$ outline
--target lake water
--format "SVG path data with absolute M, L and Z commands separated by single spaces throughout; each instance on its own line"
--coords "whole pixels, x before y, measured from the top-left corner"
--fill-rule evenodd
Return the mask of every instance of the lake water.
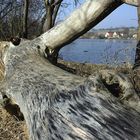
M 60 57 L 64 59 L 64 60 L 77 62 L 86 63 L 105 64 L 109 64 L 116 65 L 129 62 L 132 63 L 134 63 L 135 54 L 136 44 L 136 40 L 112 40 L 94 39 L 79 39 L 66 46 L 60 50 Z

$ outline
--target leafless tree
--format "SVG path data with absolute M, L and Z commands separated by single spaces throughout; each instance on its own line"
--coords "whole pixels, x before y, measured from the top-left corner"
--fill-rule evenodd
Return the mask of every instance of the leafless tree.
M 28 38 L 28 19 L 29 5 L 29 0 L 24 0 L 24 5 L 23 18 L 23 38 Z
M 54 59 L 52 59 L 58 50 L 79 37 L 80 36 L 96 25 L 114 10 L 125 2 L 132 5 L 139 6 L 136 0 L 127 0 L 123 1 L 119 0 L 87 0 L 80 8 L 75 11 L 64 21 L 35 39 L 23 41 L 17 46 L 13 45 L 12 43 L 6 42 L 2 42 L 3 47 L 2 56 L 5 66 L 5 77 L 1 84 L 1 92 L 4 97 L 12 98 L 19 106 L 25 118 L 30 134 L 30 139 L 35 140 L 94 140 L 92 139 L 115 140 L 128 139 L 138 140 L 140 135 L 140 101 L 139 92 L 136 92 L 132 79 L 127 73 L 118 73 L 115 71 L 110 69 L 97 72 L 87 78 L 85 78 L 66 72 L 51 63 L 54 63 Z
M 137 9 L 138 13 L 138 26 L 139 24 L 138 29 L 138 35 L 137 39 L 138 43 L 137 44 L 136 53 L 135 60 L 134 69 L 140 66 L 140 1 L 138 0 L 139 5 Z
M 20 1 L 12 0 L 3 0 L 0 4 L 0 23 L 2 28 L 1 29 L 1 38 L 8 38 L 11 36 L 19 36 L 25 38 L 27 38 L 27 34 L 29 39 L 39 35 L 46 30 L 47 30 L 54 26 L 54 25 L 56 21 L 56 17 L 59 15 L 58 12 L 60 8 L 61 5 L 62 7 L 62 0 L 38 0 L 30 0 L 30 6 L 28 0 L 18 0 Z M 75 6 L 78 2 L 78 0 L 74 0 L 75 2 Z M 7 29 L 4 27 L 7 26 Z M 39 22 L 42 21 L 41 23 Z
M 52 28 L 52 26 L 53 28 L 56 22 L 56 18 L 58 15 L 58 10 L 59 12 L 61 5 L 62 7 L 63 2 L 65 2 L 65 0 L 44 0 L 45 5 L 46 13 L 43 18 L 42 21 L 41 31 L 42 33 Z M 75 3 L 76 6 L 79 1 L 80 0 L 78 0 L 73 0 Z

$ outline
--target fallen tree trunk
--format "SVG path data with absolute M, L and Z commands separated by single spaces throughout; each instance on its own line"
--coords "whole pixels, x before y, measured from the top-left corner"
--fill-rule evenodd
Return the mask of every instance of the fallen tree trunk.
M 35 140 L 88 140 L 99 139 L 108 140 L 121 139 L 136 140 L 140 139 L 140 126 L 138 122 L 140 121 L 139 98 L 139 94 L 135 90 L 131 79 L 126 75 L 109 70 L 110 71 L 100 71 L 87 78 L 85 78 L 71 74 L 53 65 L 43 57 L 47 47 L 50 54 L 56 49 L 60 49 L 64 45 L 75 39 L 87 30 L 93 26 L 106 16 L 117 7 L 123 3 L 119 1 L 109 0 L 97 0 L 99 1 L 88 0 L 81 8 L 81 14 L 79 9 L 75 12 L 63 23 L 34 40 L 21 42 L 19 46 L 14 46 L 12 43 L 3 49 L 2 57 L 5 65 L 5 77 L 1 84 L 1 89 L 3 96 L 5 95 L 17 102 L 25 118 L 30 134 L 30 139 Z M 74 26 L 72 27 L 73 23 L 78 20 Z
M 27 42 L 17 48 L 12 50 L 12 57 L 9 53 L 6 61 L 10 61 L 13 63 L 8 63 L 7 67 L 9 69 L 5 80 L 7 79 L 5 87 L 6 89 L 6 94 L 11 96 L 19 105 L 23 113 L 30 132 L 31 139 L 38 140 L 56 139 L 54 140 L 63 139 L 65 140 L 70 139 L 116 139 L 131 139 L 135 140 L 139 139 L 140 131 L 140 125 L 137 123 L 140 121 L 139 112 L 139 99 L 136 94 L 130 81 L 131 80 L 126 80 L 125 75 L 119 73 L 119 75 L 104 71 L 99 74 L 99 73 L 89 77 L 88 79 L 79 77 L 66 72 L 54 66 L 48 62 L 38 55 L 37 51 L 36 51 L 29 47 L 34 44 Z M 109 85 L 115 84 L 122 90 L 116 92 L 118 95 L 113 95 L 116 91 L 117 87 L 110 91 Z M 15 68 L 13 69 L 13 64 Z M 134 109 L 137 108 L 137 111 Z

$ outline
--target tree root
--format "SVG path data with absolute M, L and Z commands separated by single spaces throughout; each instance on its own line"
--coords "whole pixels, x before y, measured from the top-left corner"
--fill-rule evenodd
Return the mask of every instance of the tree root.
M 104 85 L 112 95 L 116 97 L 122 102 L 126 104 L 128 104 L 132 107 L 135 107 L 140 105 L 140 97 L 139 97 L 137 92 L 136 91 L 132 82 L 132 81 L 129 76 L 122 73 L 118 73 L 114 70 L 101 70 L 98 75 L 101 80 L 102 81 Z

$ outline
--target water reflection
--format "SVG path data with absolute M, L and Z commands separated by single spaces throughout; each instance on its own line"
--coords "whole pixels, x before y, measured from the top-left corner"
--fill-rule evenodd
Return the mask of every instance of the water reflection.
M 110 64 L 115 65 L 128 62 L 133 63 L 134 61 L 135 54 L 136 42 L 135 40 L 109 40 L 91 39 L 79 39 L 66 46 L 60 50 L 60 55 L 64 60 L 71 61 L 79 62 L 84 63 L 84 62 L 100 64 Z

